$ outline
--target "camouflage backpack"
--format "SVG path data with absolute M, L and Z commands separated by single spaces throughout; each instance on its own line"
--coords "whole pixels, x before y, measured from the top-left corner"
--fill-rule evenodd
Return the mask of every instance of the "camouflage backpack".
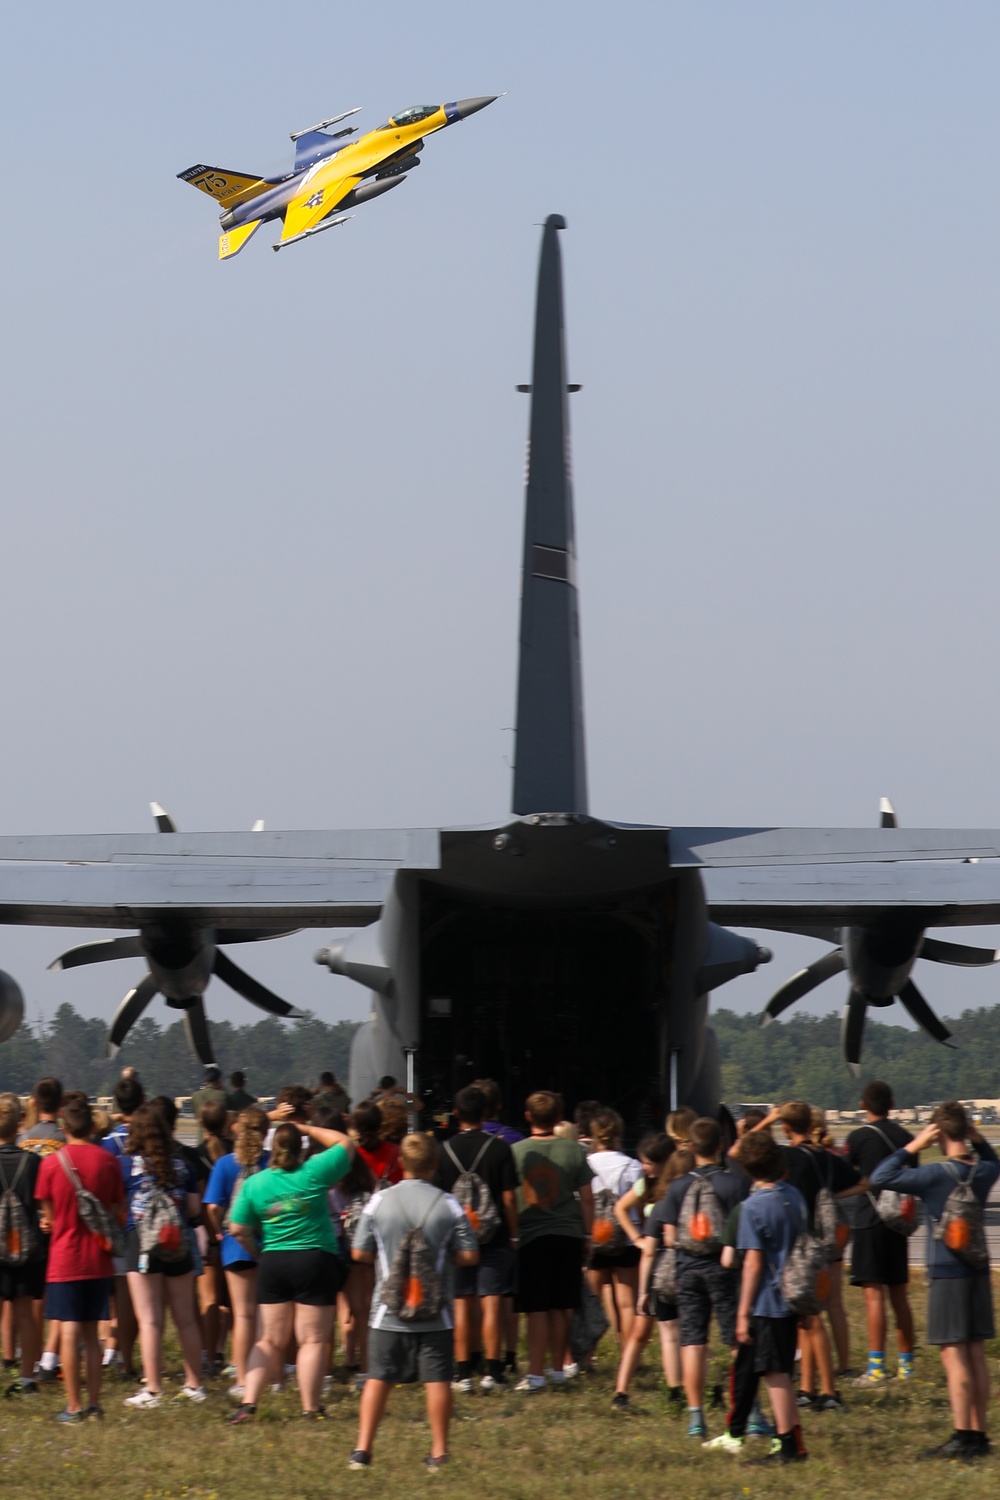
M 677 1229 L 677 1245 L 687 1253 L 699 1256 L 711 1256 L 720 1253 L 724 1225 L 722 1208 L 709 1177 L 696 1170 L 693 1181 L 686 1191 L 681 1207 Z
M 830 1288 L 829 1255 L 824 1241 L 809 1231 L 804 1216 L 796 1220 L 791 1206 L 782 1193 L 782 1202 L 796 1224 L 797 1234 L 783 1269 L 779 1277 L 770 1263 L 771 1272 L 791 1312 L 802 1318 L 824 1310 L 829 1300 Z
M 443 1147 L 459 1173 L 451 1191 L 462 1207 L 479 1244 L 485 1244 L 493 1237 L 500 1223 L 500 1216 L 493 1198 L 486 1184 L 476 1171 L 495 1137 L 489 1136 L 476 1156 L 470 1168 L 465 1169 L 448 1141 Z
M 140 1252 L 146 1255 L 155 1255 L 158 1259 L 168 1261 L 182 1260 L 189 1252 L 187 1227 L 177 1204 L 166 1187 L 156 1185 L 145 1199 L 141 1215 L 132 1208 L 137 1227 Z
M 28 1153 L 22 1152 L 11 1182 L 7 1181 L 5 1172 L 0 1164 L 0 1179 L 3 1189 L 0 1199 L 0 1265 L 9 1268 L 20 1267 L 28 1261 L 35 1249 L 35 1238 L 28 1213 L 16 1190 L 18 1182 L 28 1159 Z
M 629 1169 L 629 1164 L 625 1165 L 619 1178 L 617 1191 L 603 1185 L 597 1188 L 593 1194 L 593 1225 L 592 1236 L 594 1247 L 602 1251 L 617 1251 L 626 1247 L 630 1243 L 616 1216 L 615 1209 L 618 1201 L 623 1195 L 622 1184 Z
M 843 1206 L 834 1196 L 829 1183 L 830 1164 L 825 1161 L 825 1153 L 808 1147 L 800 1147 L 809 1157 L 820 1183 L 813 1207 L 813 1231 L 825 1246 L 828 1259 L 834 1262 L 845 1248 L 850 1237 L 850 1228 Z M 820 1171 L 820 1158 L 823 1154 L 826 1173 Z
M 84 1186 L 71 1160 L 67 1148 L 62 1148 L 56 1154 L 75 1191 L 78 1214 L 83 1225 L 101 1240 L 106 1250 L 116 1256 L 124 1255 L 124 1233 L 112 1209 L 106 1205 L 92 1192 Z
M 422 1229 L 432 1211 L 446 1194 L 437 1192 L 419 1222 L 407 1229 L 395 1251 L 381 1293 L 381 1300 L 390 1313 L 404 1322 L 425 1322 L 437 1317 L 444 1301 L 444 1291 L 433 1253 Z
M 917 1200 L 912 1196 L 893 1189 L 882 1188 L 875 1197 L 870 1191 L 867 1196 L 879 1219 L 887 1228 L 906 1237 L 910 1236 L 918 1229 L 920 1220 Z M 888 1147 L 891 1154 L 897 1148 L 879 1128 L 869 1122 L 867 1128 L 874 1130 Z
M 660 1301 L 673 1302 L 677 1298 L 677 1268 L 675 1247 L 664 1247 L 658 1254 L 650 1282 L 650 1290 Z
M 989 1267 L 989 1256 L 984 1227 L 984 1207 L 973 1191 L 972 1182 L 979 1163 L 977 1159 L 967 1178 L 962 1178 L 955 1164 L 949 1161 L 944 1163 L 956 1181 L 944 1205 L 941 1216 L 934 1228 L 934 1238 L 939 1241 L 964 1264 L 975 1270 Z

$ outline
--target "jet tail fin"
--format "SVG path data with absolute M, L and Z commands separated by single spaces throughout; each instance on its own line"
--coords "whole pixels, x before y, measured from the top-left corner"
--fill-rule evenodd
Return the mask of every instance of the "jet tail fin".
M 273 180 L 263 178 L 257 174 L 240 173 L 202 164 L 197 164 L 178 174 L 178 178 L 189 183 L 228 209 L 234 208 L 273 185 Z
M 561 216 L 551 215 L 544 228 L 538 278 L 523 559 L 513 809 L 519 815 L 546 812 L 587 813 L 587 798 L 578 603 L 575 572 L 575 544 L 569 450 L 568 390 L 566 371 L 561 262 L 557 231 L 566 226 Z
M 221 234 L 219 240 L 219 261 L 234 257 L 241 250 L 260 226 L 263 221 L 258 219 L 240 225 Z

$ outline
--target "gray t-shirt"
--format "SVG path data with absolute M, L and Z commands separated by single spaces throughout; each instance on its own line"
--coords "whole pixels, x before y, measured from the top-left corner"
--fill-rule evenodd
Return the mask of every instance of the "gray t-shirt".
M 43 1158 L 60 1149 L 66 1142 L 66 1136 L 57 1123 L 49 1121 L 38 1121 L 35 1125 L 21 1132 L 17 1138 L 17 1144 L 21 1149 L 30 1151 Z
M 375 1251 L 375 1286 L 371 1305 L 370 1326 L 387 1331 L 421 1333 L 452 1329 L 453 1279 L 451 1257 L 453 1252 L 478 1249 L 478 1245 L 465 1212 L 455 1197 L 420 1179 L 407 1179 L 397 1185 L 375 1193 L 365 1206 L 353 1239 L 353 1250 Z M 445 1297 L 439 1316 L 424 1322 L 404 1322 L 389 1312 L 381 1299 L 382 1288 L 389 1271 L 395 1251 L 406 1233 L 420 1224 L 442 1281 Z

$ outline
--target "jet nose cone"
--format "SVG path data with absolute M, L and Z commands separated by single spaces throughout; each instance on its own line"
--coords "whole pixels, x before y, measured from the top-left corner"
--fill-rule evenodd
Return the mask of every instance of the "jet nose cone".
M 455 108 L 460 119 L 464 119 L 491 104 L 498 96 L 479 96 L 456 101 Z

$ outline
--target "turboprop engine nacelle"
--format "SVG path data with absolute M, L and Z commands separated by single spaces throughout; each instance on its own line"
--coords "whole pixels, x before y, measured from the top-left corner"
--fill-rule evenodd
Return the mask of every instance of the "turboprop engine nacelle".
M 391 999 L 395 994 L 395 977 L 382 943 L 381 922 L 376 923 L 355 932 L 344 939 L 318 951 L 314 961 L 329 968 L 331 972 L 351 979 L 365 987 Z
M 894 921 L 871 928 L 847 928 L 842 930 L 841 939 L 847 969 L 854 989 L 866 998 L 870 1005 L 890 1006 L 906 984 L 923 945 L 924 929 L 911 923 Z
M 7 1041 L 15 1034 L 21 1024 L 24 1014 L 24 1001 L 22 992 L 14 979 L 0 970 L 0 1043 Z

